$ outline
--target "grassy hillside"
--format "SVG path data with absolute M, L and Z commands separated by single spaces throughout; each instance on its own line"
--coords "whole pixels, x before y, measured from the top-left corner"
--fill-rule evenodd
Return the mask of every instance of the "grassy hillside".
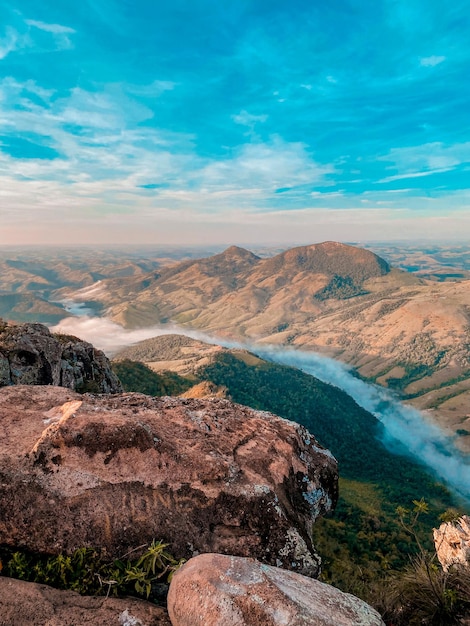
M 132 391 L 154 396 L 165 396 L 163 395 L 175 396 L 185 392 L 194 385 L 194 380 L 181 376 L 174 372 L 168 371 L 157 373 L 153 371 L 143 363 L 127 360 L 112 362 L 112 369 L 119 378 L 125 391 Z

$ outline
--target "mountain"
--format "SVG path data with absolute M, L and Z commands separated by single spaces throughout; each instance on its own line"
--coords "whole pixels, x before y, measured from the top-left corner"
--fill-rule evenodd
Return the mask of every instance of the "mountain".
M 205 259 L 184 262 L 147 275 L 139 283 L 132 279 L 104 280 L 96 298 L 108 307 L 111 318 L 129 328 L 170 321 L 215 331 L 242 326 L 238 331 L 250 337 L 258 333 L 258 327 L 262 325 L 264 334 L 277 331 L 279 326 L 290 325 L 294 319 L 320 313 L 325 307 L 324 302 L 331 299 L 342 300 L 367 292 L 366 281 L 386 275 L 389 271 L 387 263 L 369 251 L 332 242 L 291 249 L 268 259 L 262 259 L 247 251 L 234 246 L 219 254 Z
M 220 345 L 211 344 L 182 335 L 176 334 L 167 334 L 141 341 L 117 352 L 113 357 L 114 363 L 121 362 L 127 360 L 143 362 L 156 372 L 168 370 L 184 375 L 193 374 L 196 369 L 211 362 L 214 355 L 224 349 Z
M 110 318 L 126 327 L 133 328 L 158 324 L 173 323 L 222 337 L 292 346 L 317 351 L 352 365 L 362 377 L 395 390 L 418 408 L 423 410 L 453 437 L 461 450 L 470 452 L 470 418 L 467 408 L 470 398 L 470 281 L 436 282 L 390 267 L 387 262 L 368 250 L 333 242 L 324 243 L 290 249 L 270 258 L 261 258 L 241 248 L 232 247 L 224 252 L 205 259 L 185 261 L 146 275 L 137 281 L 135 277 L 103 280 L 92 295 L 105 308 Z
M 60 304 L 52 303 L 40 296 L 36 295 L 32 292 L 20 293 L 2 293 L 0 290 L 0 316 L 9 319 L 13 319 L 18 322 L 39 322 L 55 324 L 70 314 Z
M 407 271 L 397 269 L 369 250 L 332 242 L 294 248 L 266 258 L 266 250 L 256 254 L 236 246 L 206 258 L 195 258 L 195 250 L 185 252 L 183 261 L 176 262 L 177 254 L 140 250 L 82 250 L 30 251 L 0 250 L 0 315 L 8 319 L 53 323 L 70 314 L 63 308 L 75 300 L 131 329 L 159 324 L 173 324 L 236 340 L 272 343 L 317 351 L 350 364 L 366 379 L 396 390 L 406 401 L 423 410 L 450 435 L 461 450 L 470 453 L 470 415 L 467 409 L 470 401 L 470 281 L 454 279 L 466 276 L 470 253 L 464 245 L 454 249 L 438 247 L 413 250 L 395 246 L 381 247 L 388 257 Z

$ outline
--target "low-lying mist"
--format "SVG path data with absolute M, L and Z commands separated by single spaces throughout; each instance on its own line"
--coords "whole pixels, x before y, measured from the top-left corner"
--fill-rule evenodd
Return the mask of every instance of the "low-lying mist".
M 411 407 L 400 403 L 392 393 L 378 386 L 367 383 L 354 376 L 349 368 L 343 364 L 315 353 L 281 347 L 231 342 L 175 326 L 158 326 L 135 330 L 127 330 L 105 318 L 83 316 L 66 318 L 50 330 L 75 335 L 92 343 L 110 356 L 122 348 L 155 336 L 174 333 L 183 334 L 196 339 L 229 347 L 245 348 L 268 360 L 295 367 L 345 391 L 362 407 L 372 413 L 383 425 L 383 442 L 391 451 L 401 454 L 406 454 L 422 462 L 466 500 L 470 502 L 470 459 L 455 448 L 452 441 L 439 428 L 428 421 L 423 414 Z

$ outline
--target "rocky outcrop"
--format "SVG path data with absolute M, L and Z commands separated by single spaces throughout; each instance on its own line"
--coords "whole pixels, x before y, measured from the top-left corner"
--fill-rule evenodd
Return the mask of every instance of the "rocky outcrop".
M 209 551 L 251 557 L 312 576 L 318 574 L 319 562 L 309 534 L 316 518 L 334 507 L 337 497 L 337 462 L 303 427 L 267 413 L 252 410 L 222 399 L 195 400 L 171 398 L 152 398 L 138 394 L 107 396 L 80 395 L 60 387 L 11 386 L 0 389 L 0 543 L 46 553 L 70 552 L 84 546 L 103 548 L 114 558 L 157 537 L 170 544 L 169 550 L 178 558 Z
M 69 335 L 52 334 L 45 325 L 31 323 L 16 325 L 8 325 L 0 321 L 0 386 L 24 384 L 31 385 L 57 385 L 80 391 L 88 391 L 100 393 L 118 393 L 123 390 L 104 353 L 94 348 L 91 344 Z
M 434 540 L 437 556 L 445 572 L 453 565 L 470 568 L 470 517 L 465 515 L 452 522 L 442 523 L 439 529 L 434 529 Z
M 173 576 L 168 597 L 168 609 L 172 626 L 306 626 L 383 626 L 383 622 L 378 613 L 363 601 L 330 586 L 295 573 L 262 564 L 253 559 L 239 558 L 215 554 L 204 554 L 190 560 Z
M 122 599 L 84 596 L 72 591 L 61 591 L 48 586 L 0 577 L 0 626 L 76 626 L 80 625 L 93 626 L 171 626 L 166 610 L 150 603 L 130 598 Z

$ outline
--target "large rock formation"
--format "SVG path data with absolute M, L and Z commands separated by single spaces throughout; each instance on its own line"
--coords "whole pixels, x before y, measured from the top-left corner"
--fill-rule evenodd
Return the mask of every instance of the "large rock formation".
M 434 529 L 434 540 L 437 556 L 445 572 L 453 565 L 470 568 L 470 517 L 465 515 L 452 522 L 444 522 L 438 529 Z
M 267 413 L 255 411 L 224 400 L 155 399 L 138 394 L 104 396 L 80 395 L 60 387 L 11 386 L 0 389 L 0 543 L 48 553 L 69 552 L 83 546 L 103 547 L 112 558 L 157 538 L 168 542 L 175 557 L 190 557 L 200 552 L 216 552 L 255 557 L 270 564 L 282 566 L 311 576 L 318 574 L 319 562 L 310 538 L 311 527 L 317 517 L 333 508 L 337 497 L 337 462 L 303 427 Z
M 168 609 L 173 626 L 383 626 L 383 622 L 378 613 L 363 601 L 330 586 L 295 573 L 262 564 L 252 559 L 212 554 L 204 554 L 190 560 L 173 576 L 168 597 Z
M 45 325 L 29 323 L 19 325 L 5 324 L 0 319 L 0 386 L 21 384 L 38 385 L 57 385 L 80 391 L 88 391 L 102 393 L 118 393 L 122 391 L 121 384 L 111 368 L 109 362 L 104 353 L 96 349 L 89 343 L 72 336 L 51 333 Z

